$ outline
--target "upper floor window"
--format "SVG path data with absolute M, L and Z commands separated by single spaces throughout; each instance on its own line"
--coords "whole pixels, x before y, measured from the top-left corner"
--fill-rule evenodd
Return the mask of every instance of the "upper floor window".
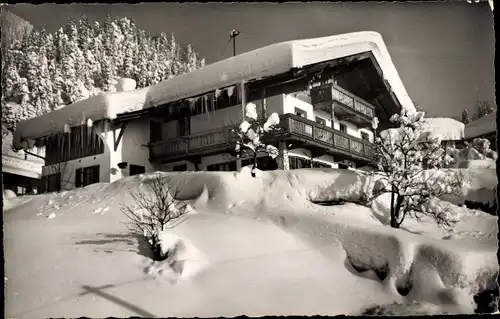
M 362 140 L 369 141 L 369 135 L 365 132 L 361 132 L 361 138 Z
M 307 118 L 307 112 L 299 108 L 295 107 L 294 111 L 295 115 L 302 116 L 300 117 Z
M 326 126 L 326 120 L 322 118 L 316 116 L 315 119 L 315 120 L 318 124 Z
M 339 128 L 340 132 L 347 133 L 347 126 L 345 124 L 341 123 L 339 123 Z

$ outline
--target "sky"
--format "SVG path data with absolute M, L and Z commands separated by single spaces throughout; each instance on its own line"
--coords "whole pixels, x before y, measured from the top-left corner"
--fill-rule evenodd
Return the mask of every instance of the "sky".
M 397 3 L 383 2 L 365 2 L 253 3 L 188 3 L 92 4 L 43 4 L 39 5 L 19 4 L 6 6 L 14 13 L 28 20 L 37 28 L 44 26 L 51 32 L 65 24 L 70 14 L 77 16 L 86 15 L 90 20 L 103 21 L 108 14 L 114 17 L 124 16 L 133 18 L 138 26 L 154 35 L 161 32 L 174 33 L 177 43 L 191 44 L 209 64 L 232 55 L 232 45 L 228 44 L 230 30 L 235 29 L 241 32 L 236 39 L 236 52 L 241 53 L 282 41 L 318 37 L 357 31 L 375 31 L 381 34 L 408 93 L 414 102 L 422 107 L 429 116 L 459 116 L 465 108 L 472 115 L 476 100 L 484 100 L 494 103 L 494 51 L 495 43 L 492 12 L 488 3 L 449 2 L 430 3 L 406 2 Z

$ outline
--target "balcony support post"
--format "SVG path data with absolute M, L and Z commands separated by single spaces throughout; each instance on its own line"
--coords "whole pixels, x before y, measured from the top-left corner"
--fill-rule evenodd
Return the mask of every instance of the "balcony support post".
M 278 164 L 278 168 L 282 170 L 289 170 L 290 168 L 289 164 L 288 149 L 286 141 L 279 141 L 278 143 L 279 157 Z
M 241 90 L 240 88 L 241 96 L 242 114 L 242 121 L 246 120 L 245 119 L 245 117 L 246 109 L 245 111 L 246 97 L 245 82 L 246 81 L 242 80 L 240 86 L 241 84 Z

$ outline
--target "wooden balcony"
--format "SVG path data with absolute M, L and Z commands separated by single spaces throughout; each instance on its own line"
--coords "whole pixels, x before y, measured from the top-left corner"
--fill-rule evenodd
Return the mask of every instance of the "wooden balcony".
M 332 107 L 335 115 L 339 120 L 348 120 L 354 122 L 360 127 L 366 127 L 371 125 L 371 122 L 375 115 L 375 107 L 362 99 L 334 84 L 329 84 L 316 87 L 311 89 L 311 102 L 314 108 L 323 110 L 329 113 L 332 112 Z
M 316 154 L 331 154 L 340 158 L 348 158 L 367 163 L 371 162 L 373 158 L 372 143 L 349 135 L 293 114 L 285 114 L 280 116 L 280 131 L 272 136 L 266 143 L 271 143 L 276 144 L 280 140 L 285 140 L 301 147 L 305 147 L 314 150 Z M 223 128 L 203 132 L 198 134 L 148 144 L 150 152 L 150 161 L 171 162 L 183 159 L 188 159 L 194 157 L 207 156 L 234 150 L 236 138 L 231 131 L 234 127 L 225 127 Z

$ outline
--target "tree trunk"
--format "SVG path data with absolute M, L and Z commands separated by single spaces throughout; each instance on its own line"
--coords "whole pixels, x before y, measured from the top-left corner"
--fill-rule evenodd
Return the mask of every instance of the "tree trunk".
M 256 173 L 255 172 L 257 165 L 257 152 L 254 152 L 253 161 L 253 166 L 251 172 L 252 177 L 256 177 Z
M 395 201 L 395 197 L 394 186 L 391 193 L 391 200 L 390 209 L 391 219 L 390 223 L 392 228 L 397 228 L 397 224 L 396 217 L 394 201 Z
M 403 221 L 399 222 L 398 221 L 400 217 L 400 212 L 403 200 L 403 196 L 399 195 L 398 194 L 397 201 L 395 211 L 395 219 L 394 217 L 395 227 L 393 228 L 399 228 L 399 227 L 402 222 Z

